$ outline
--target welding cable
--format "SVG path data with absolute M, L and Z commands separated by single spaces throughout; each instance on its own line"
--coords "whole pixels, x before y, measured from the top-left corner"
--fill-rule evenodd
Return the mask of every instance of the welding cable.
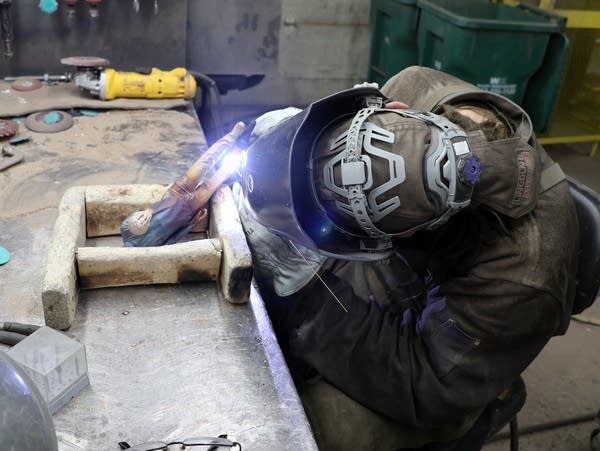
M 16 333 L 14 332 L 0 331 L 0 343 L 7 345 L 12 346 L 18 343 L 27 337 L 27 335 Z
M 208 87 L 208 106 L 210 113 L 210 115 L 215 123 L 216 127 L 216 135 L 221 138 L 224 134 L 221 96 L 216 83 L 212 78 L 200 72 L 194 71 L 190 71 L 188 72 L 203 84 L 201 85 Z M 211 102 L 210 96 L 214 97 L 216 105 L 216 115 L 212 113 L 212 108 L 210 104 Z
M 41 326 L 34 325 L 30 324 L 25 324 L 14 322 L 5 322 L 0 324 L 0 331 L 12 332 L 24 335 L 29 335 L 38 330 Z

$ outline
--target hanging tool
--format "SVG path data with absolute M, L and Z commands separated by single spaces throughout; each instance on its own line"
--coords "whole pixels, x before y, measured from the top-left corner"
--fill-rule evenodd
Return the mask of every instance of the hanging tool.
M 86 0 L 89 6 L 89 13 L 90 17 L 94 19 L 98 17 L 99 15 L 99 5 L 101 1 L 102 0 Z
M 117 98 L 182 98 L 189 99 L 194 97 L 196 92 L 196 82 L 194 76 L 184 68 L 180 67 L 167 71 L 163 71 L 157 68 L 153 68 L 147 71 L 135 72 L 123 72 L 105 67 L 110 63 L 106 59 L 95 57 L 70 57 L 60 60 L 64 64 L 76 67 L 75 83 L 78 87 L 103 100 L 111 100 Z
M 10 11 L 11 4 L 11 0 L 0 0 L 0 22 L 1 38 L 3 42 L 4 48 L 4 55 L 6 58 L 10 58 L 14 55 L 13 44 L 13 38 L 12 25 Z
M 67 6 L 67 19 L 71 22 L 73 21 L 76 15 L 76 5 L 78 1 L 79 0 L 63 0 L 64 2 Z

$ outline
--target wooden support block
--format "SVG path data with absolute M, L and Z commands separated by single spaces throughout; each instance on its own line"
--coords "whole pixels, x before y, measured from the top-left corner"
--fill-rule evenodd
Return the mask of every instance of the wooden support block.
M 98 185 L 85 187 L 86 220 L 87 232 L 88 237 L 119 235 L 121 222 L 133 212 L 147 208 L 160 199 L 165 191 L 166 187 L 161 185 Z
M 46 325 L 56 329 L 67 329 L 72 324 L 78 300 L 77 289 L 77 277 L 75 255 L 76 249 L 84 243 L 86 238 L 85 203 L 85 196 L 84 187 L 72 187 L 65 192 L 59 205 L 57 219 L 55 223 L 52 240 L 48 248 L 45 274 L 42 291 L 42 300 Z
M 232 303 L 240 303 L 247 302 L 249 295 L 252 276 L 252 263 L 251 256 L 231 190 L 228 186 L 223 186 L 216 191 L 211 200 L 211 208 L 209 232 L 210 236 L 221 240 L 223 251 L 219 281 L 225 298 Z
M 161 185 L 104 185 L 70 188 L 63 195 L 48 252 L 42 296 L 46 324 L 57 329 L 67 329 L 72 324 L 78 300 L 78 286 L 89 288 L 195 281 L 218 281 L 226 299 L 234 303 L 246 302 L 249 296 L 252 267 L 251 257 L 230 188 L 225 186 L 219 189 L 212 198 L 210 209 L 212 238 L 192 241 L 157 247 L 136 248 L 116 247 L 84 247 L 86 237 L 92 237 L 119 234 L 120 225 L 124 218 L 134 211 L 146 208 L 161 198 L 166 188 Z
M 148 284 L 173 283 L 196 281 L 215 281 L 218 277 L 221 258 L 221 242 L 215 238 L 198 240 L 157 247 L 80 247 L 77 251 L 77 262 L 79 274 L 79 281 L 82 288 L 93 288 Z
M 86 218 L 87 234 L 89 238 L 102 236 L 119 235 L 121 222 L 133 212 L 146 209 L 161 199 L 166 189 L 164 185 L 146 185 L 135 184 L 131 185 L 102 185 L 86 186 L 85 191 Z M 191 230 L 195 232 L 206 231 L 208 219 L 207 217 L 205 222 L 197 225 Z

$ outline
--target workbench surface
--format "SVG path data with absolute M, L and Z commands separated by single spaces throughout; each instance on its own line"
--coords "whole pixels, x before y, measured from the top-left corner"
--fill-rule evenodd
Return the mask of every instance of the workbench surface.
M 171 440 L 225 434 L 242 444 L 244 450 L 310 450 L 316 447 L 303 410 L 274 336 L 260 296 L 254 289 L 249 304 L 233 305 L 221 298 L 214 283 L 189 283 L 185 284 L 111 288 L 81 291 L 74 323 L 67 332 L 85 344 L 91 384 L 54 415 L 60 450 L 119 450 L 118 442 L 127 440 L 131 445 L 152 440 Z M 50 240 L 60 198 L 68 187 L 78 185 L 142 183 L 168 184 L 185 171 L 206 147 L 204 136 L 192 108 L 183 111 L 169 110 L 108 111 L 95 117 L 77 116 L 73 128 L 60 133 L 46 134 L 30 132 L 21 123 L 19 132 L 31 135 L 31 140 L 16 147 L 25 155 L 25 161 L 0 173 L 0 244 L 11 252 L 11 260 L 0 268 L 0 320 L 43 324 L 41 293 L 46 250 Z

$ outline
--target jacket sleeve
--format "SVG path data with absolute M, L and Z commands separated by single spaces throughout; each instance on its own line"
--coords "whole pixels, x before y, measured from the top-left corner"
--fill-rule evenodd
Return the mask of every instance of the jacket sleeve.
M 471 275 L 451 280 L 427 290 L 418 309 L 406 309 L 396 314 L 372 302 L 366 302 L 354 295 L 350 286 L 328 272 L 323 278 L 348 311 L 344 311 L 322 284 L 314 286 L 311 296 L 305 299 L 307 314 L 291 338 L 291 349 L 294 354 L 311 365 L 328 381 L 363 405 L 403 423 L 422 428 L 430 428 L 454 422 L 460 416 L 473 415 L 510 385 L 534 358 L 552 335 L 558 322 L 558 303 L 551 295 L 509 281 L 480 279 Z

